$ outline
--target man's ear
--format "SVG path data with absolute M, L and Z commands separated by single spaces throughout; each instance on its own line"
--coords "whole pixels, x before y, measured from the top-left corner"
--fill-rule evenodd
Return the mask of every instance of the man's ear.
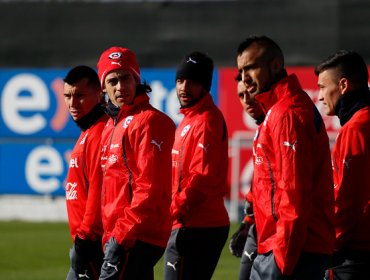
M 339 87 L 342 95 L 343 95 L 350 91 L 351 89 L 350 83 L 349 82 L 347 78 L 341 78 L 339 81 Z
M 276 57 L 274 58 L 273 58 L 270 64 L 272 73 L 275 75 L 279 73 L 280 73 L 283 68 L 283 63 L 281 59 L 277 57 Z

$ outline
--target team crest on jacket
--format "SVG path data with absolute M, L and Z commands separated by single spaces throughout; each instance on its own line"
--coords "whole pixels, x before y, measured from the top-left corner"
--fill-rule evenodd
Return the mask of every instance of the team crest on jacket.
M 191 124 L 189 124 L 185 126 L 181 132 L 181 137 L 184 137 L 188 131 L 189 131 L 191 126 L 189 125 Z
M 126 117 L 126 118 L 123 124 L 123 128 L 127 128 L 130 123 L 133 119 L 133 116 L 130 116 Z

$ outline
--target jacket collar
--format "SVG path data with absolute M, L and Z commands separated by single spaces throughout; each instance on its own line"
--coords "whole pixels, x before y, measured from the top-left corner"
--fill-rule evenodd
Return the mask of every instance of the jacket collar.
M 257 102 L 261 105 L 265 115 L 271 107 L 279 100 L 283 98 L 288 96 L 295 95 L 297 91 L 302 91 L 302 88 L 300 84 L 296 75 L 292 74 L 282 78 L 274 84 L 270 90 L 266 92 L 261 93 L 255 96 Z
M 203 110 L 204 110 L 209 106 L 213 104 L 214 104 L 213 101 L 211 94 L 208 92 L 195 104 L 193 106 L 186 108 L 180 108 L 180 113 L 184 114 L 186 116 L 192 115 L 193 114 L 198 113 Z
M 121 108 L 120 113 L 123 111 L 126 111 L 131 110 L 139 106 L 140 105 L 144 104 L 148 104 L 149 102 L 149 98 L 147 94 L 146 93 L 142 93 L 135 96 L 134 100 L 133 104 L 129 105 L 124 104 Z
M 337 103 L 335 107 L 335 113 L 339 118 L 341 126 L 345 125 L 352 117 L 357 111 L 367 106 L 370 106 L 370 92 L 368 88 L 363 89 L 350 92 L 345 94 L 341 96 Z
M 108 100 L 107 104 L 104 108 L 106 114 L 113 118 L 117 117 L 118 114 L 120 110 L 120 108 L 115 105 L 110 101 L 112 100 Z
M 129 105 L 125 105 L 125 104 L 120 108 L 115 105 L 110 101 L 108 101 L 108 104 L 105 109 L 106 113 L 112 118 L 116 120 L 122 116 L 125 112 L 128 112 L 134 109 L 139 106 L 143 105 L 144 104 L 149 104 L 149 96 L 145 93 L 141 94 L 138 94 L 134 99 L 134 100 L 133 104 Z
M 101 104 L 100 103 L 96 105 L 91 111 L 81 118 L 75 121 L 75 123 L 79 126 L 82 131 L 86 131 L 89 128 L 103 115 L 104 115 L 104 111 Z

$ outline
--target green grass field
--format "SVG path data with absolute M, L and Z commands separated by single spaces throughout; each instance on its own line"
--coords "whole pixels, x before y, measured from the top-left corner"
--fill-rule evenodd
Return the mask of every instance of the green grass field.
M 0 261 L 0 279 L 9 280 L 61 280 L 65 279 L 69 266 L 69 259 L 68 254 L 71 243 L 68 226 L 66 223 L 39 223 L 17 222 L 0 222 L 0 250 L 1 254 Z M 239 259 L 232 256 L 225 245 L 218 265 L 212 279 L 218 280 L 231 279 L 237 279 L 239 264 Z M 155 280 L 163 279 L 163 262 L 162 260 L 155 266 Z M 232 225 L 230 232 L 231 234 L 236 229 L 237 225 Z

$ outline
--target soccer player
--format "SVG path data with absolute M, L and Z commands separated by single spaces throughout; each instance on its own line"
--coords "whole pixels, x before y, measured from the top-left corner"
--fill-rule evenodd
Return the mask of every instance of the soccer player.
M 141 82 L 140 70 L 135 53 L 124 47 L 111 47 L 101 54 L 98 64 L 98 72 L 103 90 L 109 96 L 108 109 L 110 117 L 103 132 L 102 141 L 102 164 L 104 172 L 102 200 L 102 214 L 104 229 L 103 243 L 105 256 L 99 280 L 114 279 L 139 279 L 148 280 L 154 278 L 153 268 L 164 252 L 170 234 L 172 221 L 170 213 L 171 193 L 171 151 L 174 139 L 175 125 L 170 118 L 150 105 L 148 94 L 151 90 L 149 86 Z
M 326 279 L 345 280 L 353 279 L 360 280 L 370 279 L 370 178 L 368 174 L 370 167 L 370 92 L 368 86 L 368 69 L 363 59 L 357 52 L 341 50 L 326 58 L 315 68 L 315 72 L 318 77 L 319 95 L 319 100 L 323 103 L 326 115 L 332 116 L 336 115 L 340 121 L 341 128 L 336 139 L 332 153 L 335 199 L 335 218 L 336 240 L 332 268 L 327 272 Z
M 241 258 L 240 263 L 239 275 L 238 280 L 245 280 L 250 278 L 251 269 L 253 264 L 253 261 L 257 255 L 257 239 L 256 232 L 253 209 L 253 201 L 252 190 L 250 190 L 246 196 L 244 211 L 246 215 L 237 230 L 232 236 L 229 245 L 230 252 L 235 256 Z M 250 94 L 247 90 L 246 84 L 242 81 L 240 73 L 236 76 L 237 86 L 237 92 L 240 103 L 242 106 L 243 110 L 255 120 L 257 125 L 260 125 L 263 121 L 265 116 L 260 106 L 253 97 L 255 97 L 255 93 Z
M 69 166 L 65 189 L 66 191 L 66 201 L 70 231 L 74 244 L 70 252 L 71 262 L 71 267 L 66 280 L 83 279 L 98 279 L 102 262 L 103 262 L 102 241 L 103 229 L 101 219 L 101 197 L 102 171 L 100 165 L 100 149 L 101 133 L 107 120 L 107 117 L 102 108 L 102 94 L 99 79 L 97 73 L 92 68 L 85 66 L 77 66 L 70 70 L 64 79 L 64 97 L 65 103 L 73 119 L 80 128 L 81 133 L 70 156 Z
M 250 279 L 255 280 L 285 279 L 289 276 L 293 279 L 322 280 L 329 263 L 334 244 L 334 192 L 333 194 L 329 141 L 323 121 L 313 102 L 302 89 L 295 74 L 288 75 L 284 67 L 284 56 L 279 46 L 271 39 L 265 36 L 250 36 L 240 44 L 237 53 L 237 65 L 239 74 L 249 93 L 254 95 L 265 114 L 264 122 L 259 126 L 255 136 L 253 145 L 254 173 L 252 186 L 253 206 L 257 235 L 258 254 L 253 263 Z
M 177 69 L 176 76 L 176 90 L 180 105 L 180 112 L 185 116 L 176 130 L 175 141 L 172 152 L 172 201 L 171 208 L 173 220 L 172 233 L 165 254 L 165 280 L 185 279 L 198 280 L 204 280 L 211 279 L 229 232 L 229 218 L 222 199 L 228 190 L 227 183 L 228 157 L 228 137 L 226 125 L 222 114 L 213 102 L 210 92 L 213 70 L 213 60 L 205 54 L 200 52 L 193 52 L 184 56 Z

